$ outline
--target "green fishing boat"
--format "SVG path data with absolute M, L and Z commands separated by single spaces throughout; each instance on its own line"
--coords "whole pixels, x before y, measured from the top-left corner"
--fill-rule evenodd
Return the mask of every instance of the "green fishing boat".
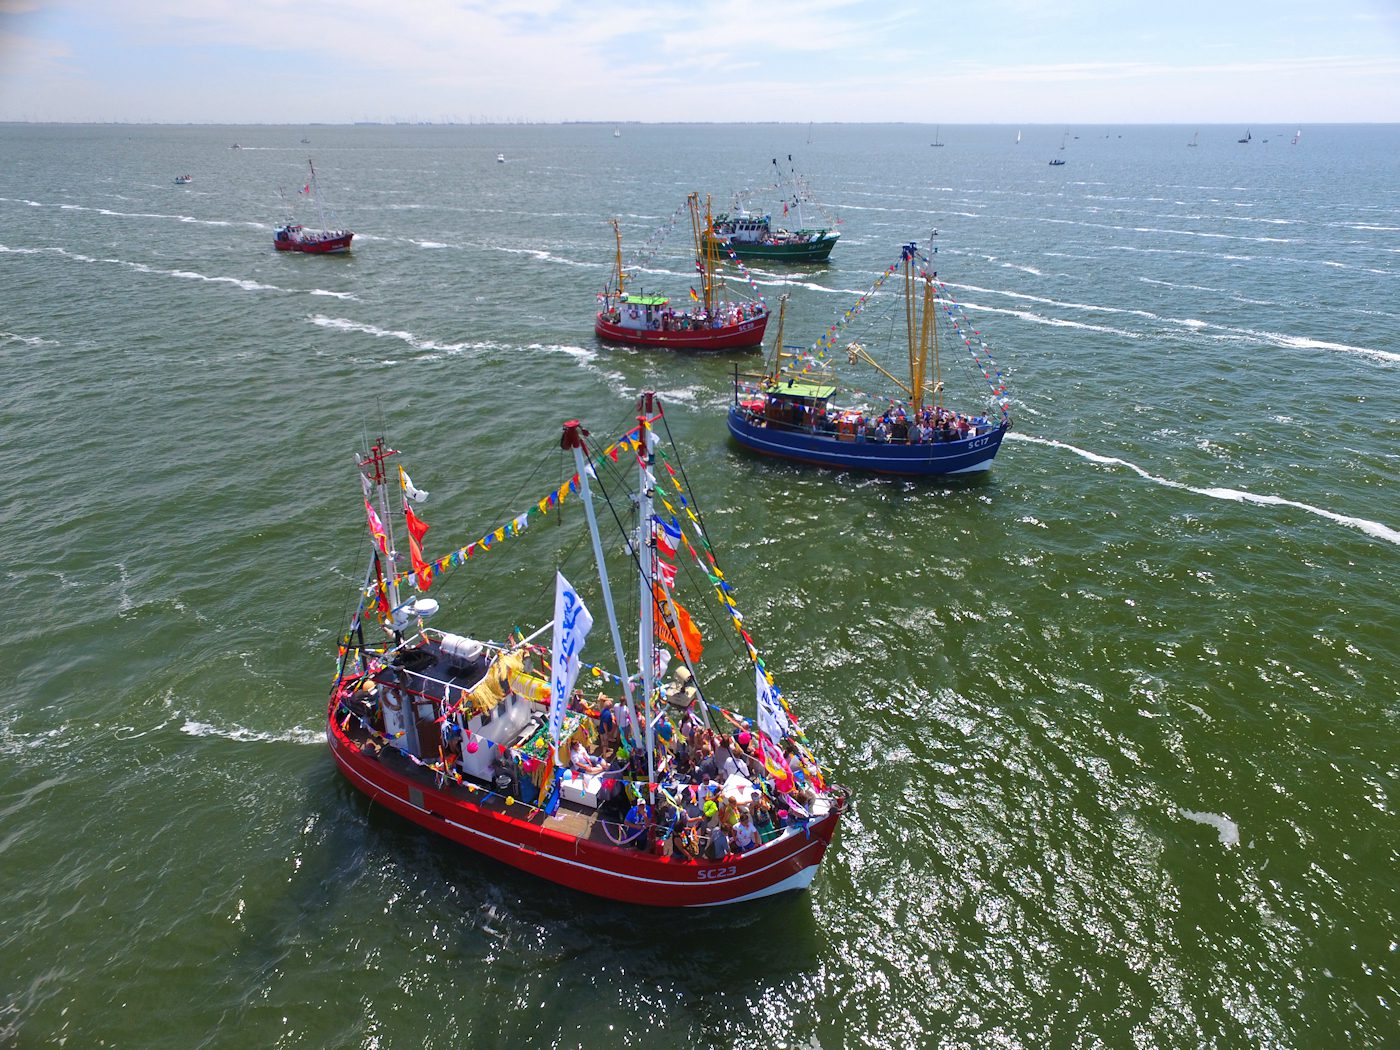
M 774 226 L 772 215 L 755 213 L 736 205 L 732 212 L 715 215 L 711 230 L 713 238 L 740 258 L 795 262 L 826 262 L 841 234 L 829 228 L 806 228 L 803 218 L 803 204 L 813 204 L 809 188 L 792 167 L 789 154 L 789 170 L 785 175 L 775 157 L 772 163 L 778 174 L 779 186 L 786 182 L 790 194 L 782 203 L 784 221 L 793 212 L 796 218 L 797 228 L 793 230 Z

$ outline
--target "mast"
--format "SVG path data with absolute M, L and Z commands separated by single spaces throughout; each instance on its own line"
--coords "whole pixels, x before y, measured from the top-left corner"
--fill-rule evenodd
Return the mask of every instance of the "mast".
M 935 407 L 940 408 L 942 404 L 941 395 L 943 391 L 937 332 L 937 298 L 935 285 L 936 279 L 936 270 L 926 278 L 925 307 L 925 318 L 933 353 L 933 386 L 932 391 Z
M 620 224 L 618 219 L 609 220 L 615 231 L 616 251 L 615 257 L 617 281 L 617 294 L 619 299 L 623 293 L 625 277 L 623 268 L 620 235 Z
M 789 297 L 788 293 L 784 293 L 780 298 L 780 307 L 774 346 L 770 378 L 775 386 L 780 382 L 783 353 L 783 343 L 784 325 L 786 304 Z
M 930 334 L 930 327 L 933 317 L 929 282 L 926 275 L 923 280 L 924 288 L 917 366 L 911 377 L 911 400 L 916 414 L 922 410 L 926 386 L 928 357 Z
M 584 434 L 578 419 L 564 422 L 561 448 L 572 449 L 591 539 L 606 611 L 626 704 L 633 717 L 630 721 L 630 732 L 635 745 L 638 720 L 624 649 L 616 615 L 592 499 L 583 441 Z
M 648 784 L 654 784 L 654 743 L 651 720 L 652 699 L 655 686 L 654 587 L 656 548 L 652 517 L 654 449 L 655 437 L 649 426 L 648 414 L 654 412 L 654 393 L 648 391 L 639 396 L 637 422 L 642 444 L 642 453 L 639 457 L 639 485 L 638 496 L 639 534 L 640 600 L 639 661 L 642 681 L 641 722 L 647 758 Z M 654 794 L 649 790 L 649 801 L 654 801 Z
M 398 455 L 397 451 L 387 448 L 382 436 L 371 446 L 369 456 L 356 457 L 365 486 L 366 503 L 371 504 L 371 490 L 377 513 L 385 530 L 385 546 L 388 552 L 382 552 L 375 539 L 373 570 L 385 592 L 390 611 L 389 622 L 383 625 L 392 635 L 395 648 L 403 643 L 403 632 L 400 627 L 400 597 L 396 575 L 396 545 L 392 523 L 394 515 L 389 512 L 387 477 L 385 466 L 388 457 Z M 405 748 L 412 754 L 420 753 L 416 721 L 411 700 L 400 683 L 388 685 L 389 694 L 397 698 L 397 706 L 386 701 L 383 706 L 386 733 L 393 738 L 402 738 Z
M 912 381 L 909 390 L 912 399 L 915 395 L 913 384 L 917 382 L 916 377 L 915 317 L 916 315 L 913 292 L 914 260 L 916 245 L 913 241 L 902 247 L 902 259 L 904 270 L 907 337 L 908 371 Z
M 787 177 L 792 195 L 793 206 L 797 217 L 797 229 L 801 230 L 805 228 L 802 211 L 802 197 L 801 188 L 796 176 L 792 156 L 788 154 L 789 171 Z M 773 158 L 772 163 L 778 173 L 779 180 L 783 179 L 783 172 L 776 158 Z
M 308 157 L 308 163 L 310 170 L 310 182 L 321 228 L 327 231 L 330 227 L 327 221 L 320 193 L 317 177 L 312 160 Z
M 715 244 L 710 207 L 710 197 L 706 197 L 705 219 L 703 225 L 700 218 L 697 193 L 689 194 L 688 203 L 691 216 L 697 268 L 701 276 L 703 294 L 702 299 L 706 318 L 713 316 L 713 277 L 715 265 Z

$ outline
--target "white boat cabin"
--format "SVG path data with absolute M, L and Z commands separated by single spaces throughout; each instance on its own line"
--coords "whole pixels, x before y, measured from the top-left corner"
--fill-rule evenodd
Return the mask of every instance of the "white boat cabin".
M 638 330 L 655 330 L 662 327 L 662 316 L 670 302 L 668 297 L 624 293 L 617 300 L 619 318 L 617 323 L 624 328 Z

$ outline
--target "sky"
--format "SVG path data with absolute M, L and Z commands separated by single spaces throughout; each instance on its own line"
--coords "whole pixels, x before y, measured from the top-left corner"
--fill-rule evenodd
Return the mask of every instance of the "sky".
M 1055 124 L 1400 122 L 1400 0 L 977 0 L 956 6 L 923 0 L 461 0 L 0 0 L 0 120 L 167 123 L 343 123 L 357 121 L 712 121 L 869 122 Z

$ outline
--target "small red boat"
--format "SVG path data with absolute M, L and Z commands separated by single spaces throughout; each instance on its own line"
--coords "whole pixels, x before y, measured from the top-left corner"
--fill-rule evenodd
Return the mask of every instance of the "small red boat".
M 349 252 L 354 235 L 352 231 L 341 229 L 337 230 L 327 229 L 329 225 L 313 162 L 308 160 L 310 176 L 298 193 L 310 197 L 315 204 L 323 229 L 309 230 L 290 218 L 274 232 L 274 248 L 279 251 L 290 251 L 311 254 L 339 254 Z
M 735 903 L 810 886 L 849 803 L 849 792 L 830 781 L 744 624 L 684 476 L 656 395 L 644 394 L 635 428 L 609 447 L 594 451 L 578 421 L 565 422 L 561 446 L 573 456 L 576 474 L 504 525 L 432 562 L 421 549 L 427 528 L 408 501 L 426 498 L 399 469 L 403 512 L 391 513 L 388 459 L 397 454 L 380 439 L 359 462 L 373 552 L 356 611 L 343 638 L 327 711 L 327 737 L 332 756 L 348 782 L 376 803 L 454 842 L 565 887 L 629 903 L 673 907 Z M 597 586 L 575 589 L 556 565 L 553 616 L 532 632 L 511 628 L 503 641 L 487 641 L 426 626 L 440 604 L 422 593 L 455 567 L 522 536 L 534 515 L 545 515 L 567 500 L 583 503 Z M 703 640 L 681 601 L 676 563 L 694 561 L 680 577 L 712 593 L 741 643 L 702 665 Z M 619 523 L 627 553 L 612 566 L 637 585 L 618 588 L 618 599 L 642 607 L 626 630 L 618 622 L 604 551 L 623 547 L 599 536 L 599 519 Z M 592 665 L 582 658 L 593 620 L 588 604 L 605 609 L 605 656 Z M 398 572 L 392 523 L 396 517 L 408 527 L 412 569 Z M 751 716 L 721 705 L 720 698 L 753 681 Z M 499 606 L 497 587 L 484 581 L 465 594 Z M 613 512 L 595 515 L 590 477 L 608 479 L 598 490 Z M 506 613 L 506 624 L 529 623 L 531 610 Z M 627 492 L 627 460 L 635 461 L 636 492 Z M 674 483 L 663 495 L 655 476 L 663 469 Z M 623 635 L 639 642 L 634 661 L 624 651 Z M 404 601 L 399 588 L 412 584 L 420 595 Z M 574 687 L 583 670 L 589 696 Z
M 762 345 L 770 311 L 762 298 L 730 297 L 722 281 L 717 289 L 716 272 L 721 242 L 715 237 L 708 199 L 702 223 L 698 205 L 699 194 L 691 194 L 688 199 L 695 245 L 695 265 L 702 289 L 689 289 L 694 305 L 687 309 L 675 310 L 666 296 L 628 293 L 622 261 L 619 223 L 613 220 L 617 247 L 615 284 L 599 296 L 604 302 L 595 319 L 595 333 L 606 341 L 674 350 L 713 351 L 750 348 Z
M 315 231 L 307 230 L 299 224 L 287 223 L 277 229 L 274 238 L 274 248 L 279 251 L 294 251 L 312 254 L 331 254 L 349 252 L 354 233 L 350 231 Z

